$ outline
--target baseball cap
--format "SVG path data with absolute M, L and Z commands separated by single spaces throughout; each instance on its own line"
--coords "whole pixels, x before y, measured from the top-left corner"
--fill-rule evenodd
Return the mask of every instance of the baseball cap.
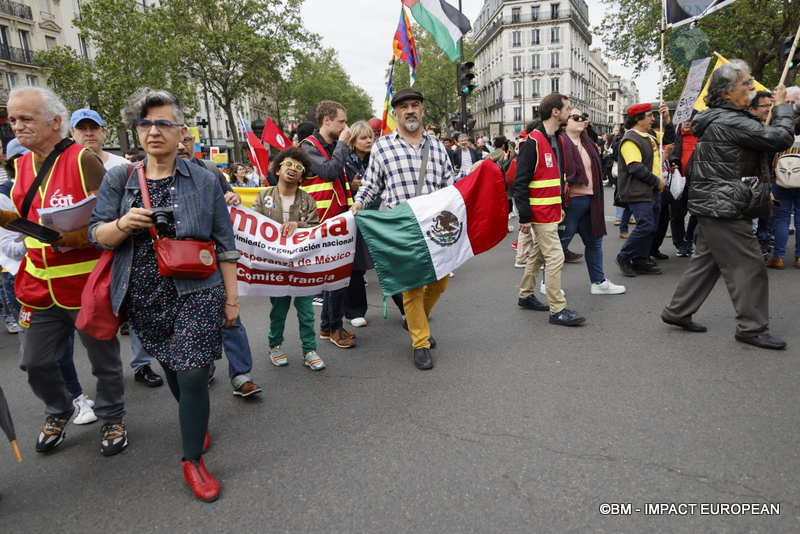
M 8 160 L 15 156 L 19 156 L 23 155 L 30 150 L 22 146 L 16 138 L 13 138 L 8 144 L 6 148 L 6 155 Z
M 72 115 L 70 121 L 71 128 L 73 128 L 82 120 L 87 119 L 91 120 L 100 126 L 105 127 L 104 122 L 96 111 L 88 109 L 83 108 L 75 111 Z

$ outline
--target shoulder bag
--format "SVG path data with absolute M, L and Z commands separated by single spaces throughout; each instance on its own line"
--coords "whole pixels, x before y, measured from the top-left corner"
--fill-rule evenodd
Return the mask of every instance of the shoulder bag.
M 149 229 L 157 259 L 159 274 L 166 277 L 196 279 L 205 279 L 217 271 L 215 245 L 214 241 L 202 241 L 194 239 L 173 239 L 159 236 L 153 227 Z M 146 209 L 151 209 L 149 192 L 143 166 L 140 162 L 137 169 L 143 204 Z

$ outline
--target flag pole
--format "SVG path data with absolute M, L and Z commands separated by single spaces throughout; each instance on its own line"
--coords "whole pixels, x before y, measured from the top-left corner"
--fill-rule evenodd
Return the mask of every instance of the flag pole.
M 800 40 L 800 27 L 799 25 L 791 48 L 779 82 L 778 85 L 782 85 L 785 81 L 788 74 L 790 62 L 797 50 L 798 40 Z M 765 124 L 769 124 L 771 120 L 772 116 L 772 110 L 771 108 L 767 118 Z

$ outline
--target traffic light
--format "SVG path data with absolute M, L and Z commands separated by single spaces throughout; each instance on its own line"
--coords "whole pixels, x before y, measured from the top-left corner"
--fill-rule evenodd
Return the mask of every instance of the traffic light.
M 457 112 L 450 120 L 452 127 L 455 131 L 462 131 L 463 129 L 463 125 L 461 120 L 461 116 L 460 112 Z
M 796 67 L 800 62 L 800 42 L 798 45 L 793 56 L 789 57 L 790 55 L 794 38 L 792 35 L 784 38 L 780 46 L 778 59 L 781 69 L 788 63 L 790 69 Z
M 471 70 L 474 66 L 474 62 L 460 62 L 458 65 L 458 88 L 460 95 L 467 96 L 478 87 L 472 84 L 475 77 Z

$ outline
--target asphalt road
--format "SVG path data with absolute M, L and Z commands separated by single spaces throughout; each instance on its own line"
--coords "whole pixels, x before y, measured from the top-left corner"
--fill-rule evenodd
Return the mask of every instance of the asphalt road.
M 232 395 L 223 358 L 212 386 L 211 448 L 206 457 L 207 468 L 222 482 L 222 497 L 212 505 L 195 500 L 183 479 L 176 404 L 166 387 L 148 390 L 126 368 L 128 449 L 108 459 L 99 454 L 100 425 L 70 426 L 66 440 L 49 456 L 34 453 L 34 441 L 46 417 L 17 366 L 17 337 L 0 332 L 0 381 L 9 400 L 25 462 L 15 463 L 10 447 L 0 442 L 0 532 L 323 532 L 328 533 L 575 532 L 800 532 L 799 396 L 798 270 L 770 271 L 772 332 L 789 343 L 788 351 L 767 351 L 734 342 L 734 312 L 722 281 L 696 317 L 710 332 L 694 335 L 663 324 L 659 318 L 688 260 L 676 258 L 670 244 L 663 275 L 623 278 L 612 261 L 622 242 L 610 221 L 604 256 L 608 278 L 629 288 L 623 296 L 592 296 L 584 261 L 564 266 L 563 284 L 569 307 L 587 316 L 584 327 L 549 326 L 546 313 L 519 309 L 515 303 L 522 270 L 513 268 L 512 233 L 500 246 L 460 267 L 434 311 L 431 324 L 438 343 L 433 371 L 420 372 L 412 364 L 410 342 L 390 301 L 388 320 L 382 320 L 377 280 L 370 271 L 368 327 L 357 329 L 357 347 L 346 351 L 320 340 L 319 351 L 328 368 L 314 373 L 302 365 L 295 317 L 289 315 L 286 344 L 291 364 L 279 369 L 267 358 L 268 300 L 243 297 L 242 310 L 254 354 L 254 377 L 265 393 L 245 400 Z M 708 515 L 725 503 L 733 513 L 750 504 L 779 506 L 779 515 Z M 685 515 L 654 515 L 646 503 L 685 503 Z M 92 392 L 93 382 L 83 348 L 75 350 L 83 387 Z M 607 502 L 623 515 L 602 515 Z M 130 356 L 129 341 L 122 337 L 124 359 Z

